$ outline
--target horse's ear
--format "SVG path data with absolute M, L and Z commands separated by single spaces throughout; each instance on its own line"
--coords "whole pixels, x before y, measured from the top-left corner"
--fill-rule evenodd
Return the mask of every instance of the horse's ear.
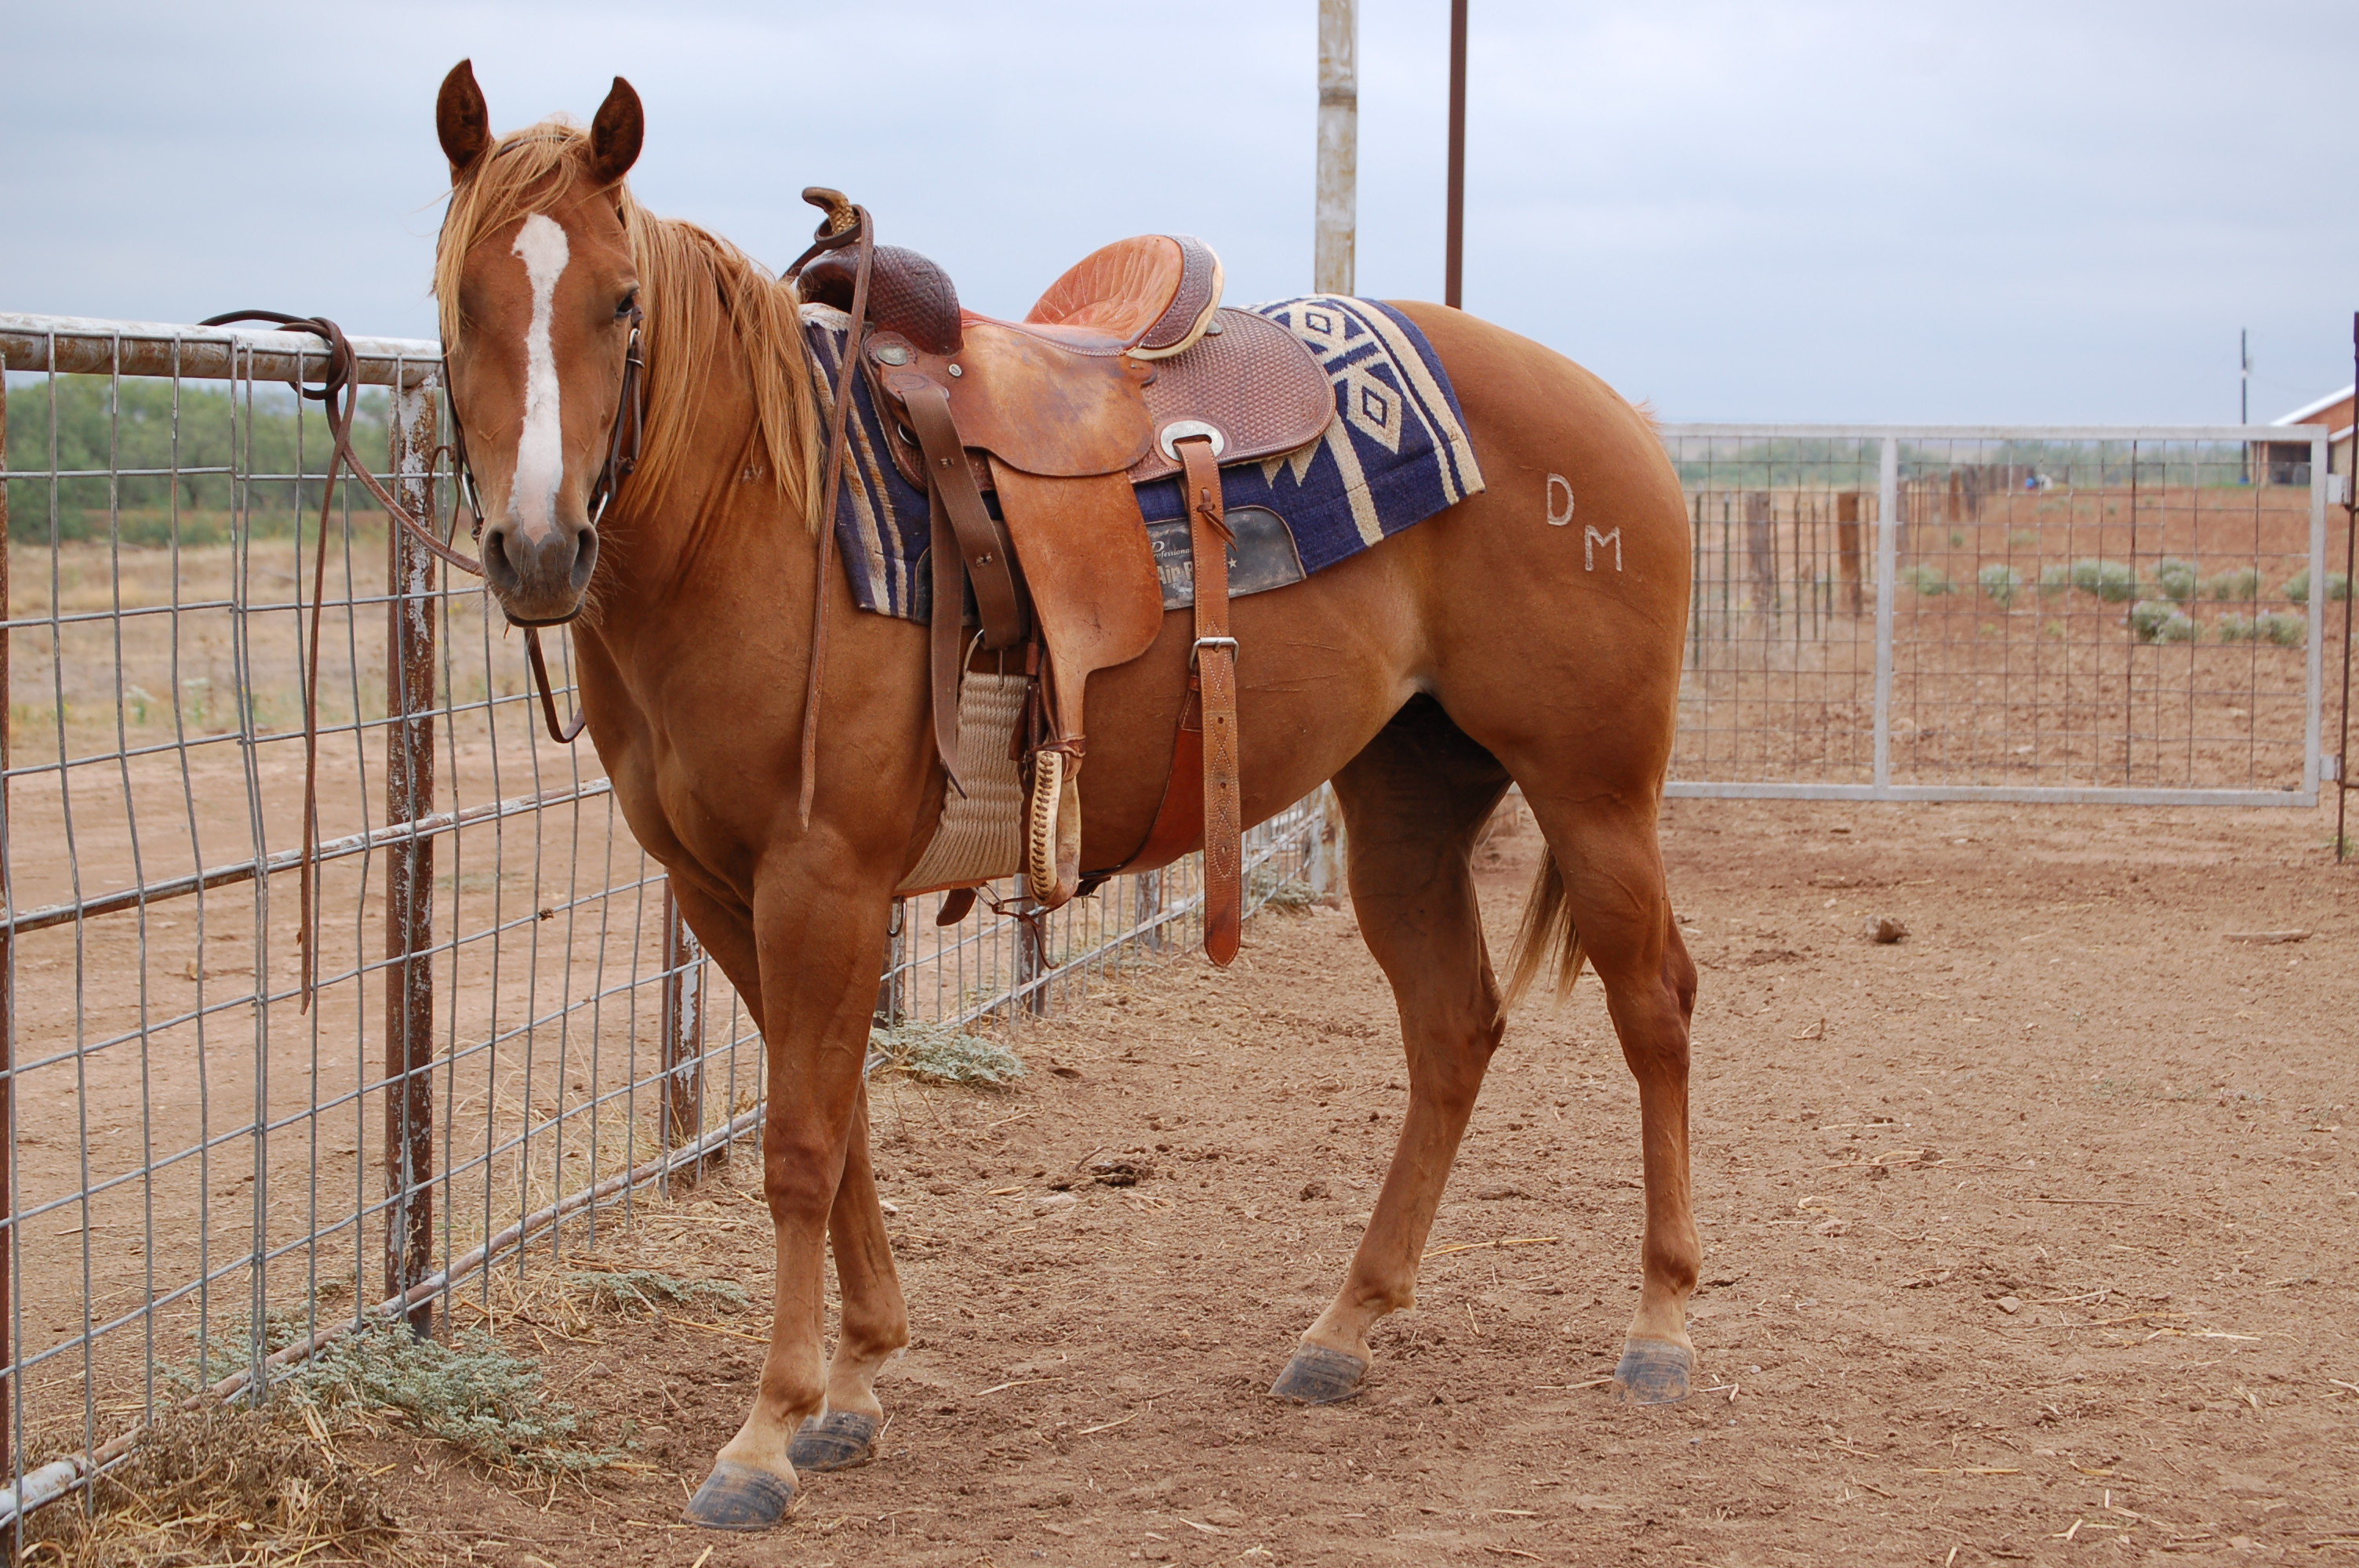
M 590 171 L 598 187 L 604 188 L 622 180 L 640 154 L 644 131 L 643 112 L 640 98 L 625 80 L 618 75 L 594 118 L 590 135 Z
M 471 59 L 462 59 L 448 73 L 440 89 L 437 105 L 437 127 L 440 144 L 450 163 L 454 185 L 492 142 L 486 103 L 473 72 Z

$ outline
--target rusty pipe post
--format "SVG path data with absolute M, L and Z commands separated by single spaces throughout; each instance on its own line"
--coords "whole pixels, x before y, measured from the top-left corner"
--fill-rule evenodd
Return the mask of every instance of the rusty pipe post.
M 661 1113 L 661 1147 L 666 1153 L 693 1141 L 701 1134 L 703 1117 L 703 1038 L 702 949 L 681 916 L 669 880 L 666 879 L 663 903 L 662 1046 L 664 1087 Z M 702 1168 L 701 1160 L 667 1178 L 691 1185 Z
M 433 1271 L 432 1078 L 434 1006 L 431 959 L 435 849 L 433 838 L 422 835 L 386 850 L 386 1133 L 388 1202 L 386 1236 L 386 1294 L 397 1298 Z M 431 813 L 434 796 L 432 711 L 435 704 L 436 567 L 434 556 L 402 527 L 389 525 L 386 819 L 393 824 L 413 822 Z M 433 519 L 432 458 L 436 444 L 439 386 L 433 379 L 397 392 L 390 426 L 390 468 L 398 497 L 416 514 Z M 410 1328 L 421 1338 L 431 1335 L 435 1310 L 430 1299 L 411 1311 Z

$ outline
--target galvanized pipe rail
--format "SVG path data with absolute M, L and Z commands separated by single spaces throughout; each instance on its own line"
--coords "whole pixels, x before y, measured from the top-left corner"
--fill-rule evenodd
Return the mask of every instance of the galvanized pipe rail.
M 316 381 L 325 373 L 329 358 L 320 339 L 305 333 L 0 312 L 0 369 L 209 380 Z M 357 379 L 364 384 L 418 388 L 440 374 L 441 346 L 435 341 L 353 336 L 347 339 L 359 362 Z

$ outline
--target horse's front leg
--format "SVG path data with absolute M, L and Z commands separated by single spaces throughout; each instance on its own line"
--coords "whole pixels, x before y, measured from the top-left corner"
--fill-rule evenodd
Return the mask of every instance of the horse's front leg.
M 798 1472 L 837 1470 L 857 1465 L 871 1457 L 884 1412 L 873 1387 L 879 1371 L 909 1342 L 907 1311 L 885 1229 L 868 1147 L 866 1098 L 864 1086 L 829 1226 L 830 1240 L 835 1258 L 842 1307 L 839 1340 L 827 1371 L 825 1411 L 806 1421 L 795 1438 L 790 1457 Z
M 831 1215 L 846 1204 L 868 1213 L 844 1227 L 847 1258 L 883 1252 L 882 1226 L 864 1158 L 863 1073 L 891 890 L 860 871 L 855 857 L 811 849 L 808 838 L 793 864 L 757 885 L 754 913 L 768 1065 L 763 1143 L 765 1195 L 775 1224 L 776 1264 L 773 1328 L 752 1411 L 683 1514 L 688 1522 L 718 1529 L 759 1530 L 782 1519 L 797 1495 L 794 1441 L 804 1420 L 819 1411 L 829 1389 L 822 1360 L 823 1274 Z M 899 1319 L 897 1285 L 888 1315 Z

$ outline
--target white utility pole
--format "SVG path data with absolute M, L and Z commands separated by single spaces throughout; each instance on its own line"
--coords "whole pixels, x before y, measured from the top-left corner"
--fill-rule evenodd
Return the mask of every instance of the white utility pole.
M 1356 165 L 1357 117 L 1356 81 L 1357 0 L 1319 0 L 1319 101 L 1317 132 L 1317 173 L 1313 288 L 1319 293 L 1349 296 L 1355 290 Z

